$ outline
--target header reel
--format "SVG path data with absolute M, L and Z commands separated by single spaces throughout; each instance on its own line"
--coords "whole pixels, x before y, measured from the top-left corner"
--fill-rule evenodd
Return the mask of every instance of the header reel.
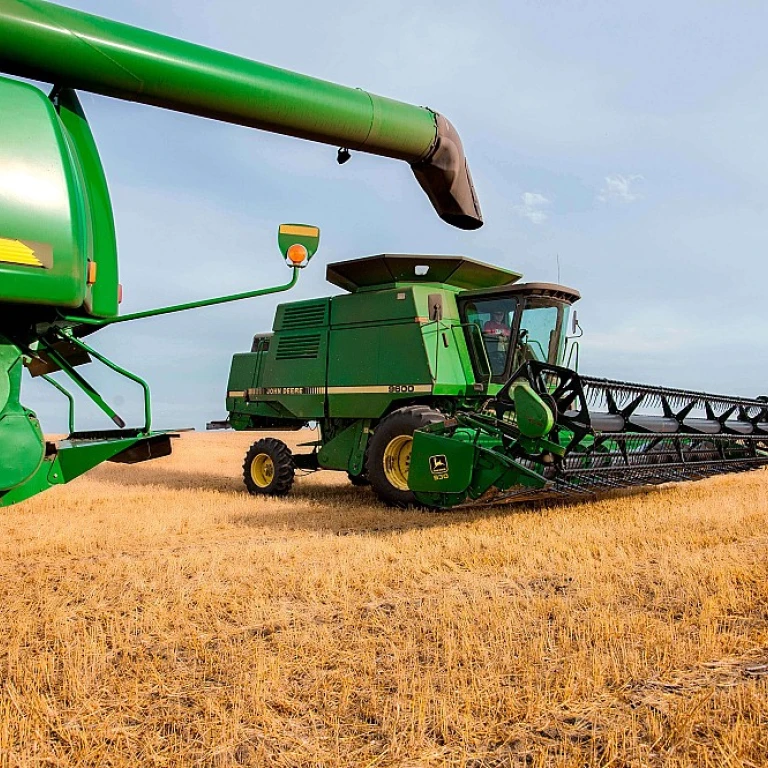
M 768 465 L 768 403 L 764 399 L 750 400 L 580 376 L 569 368 L 528 360 L 480 412 L 460 411 L 453 417 L 415 432 L 408 483 L 419 502 L 429 507 L 447 508 L 473 501 L 521 500 L 555 496 L 570 497 L 635 486 L 698 479 L 718 474 L 746 471 Z

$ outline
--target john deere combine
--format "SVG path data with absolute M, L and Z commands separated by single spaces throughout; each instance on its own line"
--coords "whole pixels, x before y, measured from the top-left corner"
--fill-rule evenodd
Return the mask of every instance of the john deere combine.
M 459 257 L 384 255 L 329 265 L 326 278 L 347 294 L 279 306 L 271 334 L 256 335 L 250 353 L 234 355 L 227 392 L 228 424 L 238 430 L 296 429 L 316 421 L 321 439 L 307 445 L 312 451 L 292 456 L 285 443 L 269 436 L 255 442 L 246 456 L 243 480 L 251 493 L 284 494 L 291 488 L 295 468 L 345 470 L 354 484 L 369 483 L 386 504 L 447 508 L 479 500 L 528 499 L 546 494 L 564 496 L 755 469 L 768 464 L 768 405 L 765 398 L 744 399 L 581 376 L 568 365 L 578 357 L 577 342 L 566 343 L 570 309 L 580 294 L 562 285 L 518 282 L 521 275 Z
M 69 480 L 105 460 L 135 462 L 170 452 L 170 435 L 151 429 L 148 385 L 110 361 L 82 340 L 92 332 L 111 323 L 261 295 L 289 288 L 317 245 L 317 229 L 294 225 L 282 231 L 282 245 L 294 275 L 286 285 L 119 317 L 120 292 L 114 223 L 106 180 L 92 134 L 74 88 L 342 147 L 342 160 L 350 149 L 406 160 L 440 216 L 455 226 L 472 229 L 483 224 L 459 138 L 449 122 L 435 112 L 272 67 L 37 0 L 0 0 L 0 72 L 54 84 L 49 95 L 22 81 L 0 77 L 0 507 Z M 96 432 L 76 432 L 70 412 L 71 435 L 61 442 L 46 442 L 35 414 L 19 402 L 23 367 L 72 398 L 49 374 L 61 370 L 110 417 L 118 429 Z M 146 414 L 143 426 L 130 430 L 76 368 L 94 358 L 143 386 Z

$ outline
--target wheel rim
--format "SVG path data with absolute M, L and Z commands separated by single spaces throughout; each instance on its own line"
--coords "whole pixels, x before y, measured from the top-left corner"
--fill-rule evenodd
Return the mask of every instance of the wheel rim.
M 392 486 L 401 491 L 408 491 L 408 475 L 410 463 L 413 439 L 411 435 L 401 435 L 392 439 L 386 447 L 383 458 L 384 472 L 387 479 Z
M 265 488 L 269 486 L 274 477 L 275 471 L 274 462 L 268 454 L 261 453 L 256 455 L 251 463 L 250 470 L 250 474 L 254 484 L 261 488 Z

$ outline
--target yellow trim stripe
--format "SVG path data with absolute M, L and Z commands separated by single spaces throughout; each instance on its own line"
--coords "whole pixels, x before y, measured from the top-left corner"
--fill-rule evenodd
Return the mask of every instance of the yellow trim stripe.
M 384 385 L 382 386 L 350 386 L 328 387 L 327 394 L 399 394 L 422 393 L 432 393 L 432 385 Z
M 304 236 L 315 237 L 319 237 L 319 230 L 317 227 L 297 225 L 281 225 L 279 228 L 279 234 L 288 235 Z
M 2 262 L 34 267 L 43 267 L 44 265 L 36 258 L 34 250 L 18 240 L 0 238 L 0 262 Z
M 228 391 L 228 397 L 235 398 L 266 396 L 278 397 L 284 396 L 329 394 L 333 395 L 346 394 L 423 394 L 432 392 L 432 385 L 427 384 L 421 385 L 404 385 L 354 386 L 341 386 L 324 388 L 320 387 L 293 387 L 259 388 L 242 391 Z

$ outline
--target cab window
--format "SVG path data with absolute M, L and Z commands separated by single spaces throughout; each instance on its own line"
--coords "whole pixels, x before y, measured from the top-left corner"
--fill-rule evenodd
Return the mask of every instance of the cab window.
M 551 300 L 532 297 L 527 299 L 521 317 L 519 331 L 512 368 L 514 370 L 528 360 L 534 360 L 556 364 L 560 362 L 563 337 L 562 331 L 565 313 L 567 308 L 559 304 L 553 306 Z
M 466 304 L 466 322 L 475 325 L 479 330 L 490 364 L 493 377 L 501 376 L 505 371 L 508 352 L 513 325 L 514 317 L 518 304 L 517 299 L 510 297 L 477 300 Z

